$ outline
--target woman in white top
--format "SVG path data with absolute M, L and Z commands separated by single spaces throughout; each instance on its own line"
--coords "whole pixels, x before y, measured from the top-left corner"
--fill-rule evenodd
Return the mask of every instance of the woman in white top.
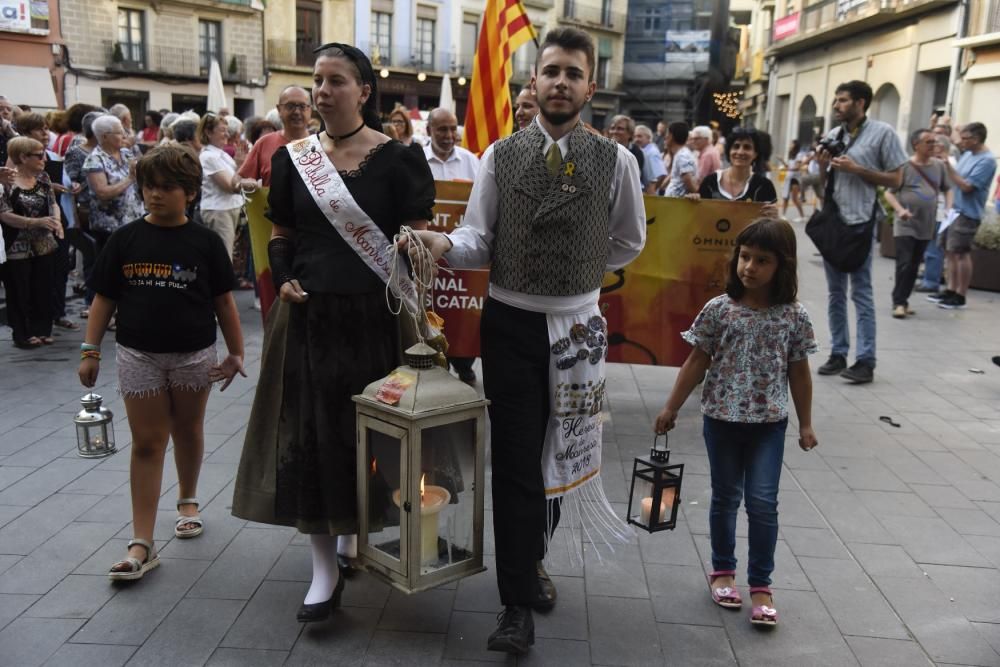
M 220 235 L 231 257 L 243 198 L 242 191 L 253 191 L 258 185 L 253 179 L 243 179 L 238 175 L 235 161 L 223 150 L 228 136 L 228 125 L 225 119 L 212 114 L 206 114 L 199 122 L 198 136 L 203 147 L 200 157 L 203 173 L 200 210 L 203 224 Z

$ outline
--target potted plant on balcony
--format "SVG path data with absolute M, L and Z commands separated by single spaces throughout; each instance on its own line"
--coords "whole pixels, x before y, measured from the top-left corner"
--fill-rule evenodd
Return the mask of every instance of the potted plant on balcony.
M 972 288 L 994 291 L 1000 291 L 1000 221 L 995 214 L 991 215 L 988 214 L 978 229 L 973 242 L 971 254 L 973 262 L 973 271 L 970 282 Z
M 230 60 L 228 68 L 228 72 L 230 76 L 236 76 L 238 72 L 238 63 L 237 58 L 234 54 Z
M 115 65 L 121 66 L 125 59 L 123 50 L 120 42 L 115 42 L 113 45 L 112 56 L 112 60 Z

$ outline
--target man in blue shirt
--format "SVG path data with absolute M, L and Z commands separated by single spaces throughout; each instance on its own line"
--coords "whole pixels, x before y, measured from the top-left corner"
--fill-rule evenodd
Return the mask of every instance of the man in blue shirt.
M 948 288 L 944 293 L 928 296 L 929 300 L 938 302 L 939 307 L 949 309 L 966 308 L 966 296 L 973 269 L 971 253 L 972 241 L 981 222 L 988 193 L 996 168 L 996 158 L 985 145 L 987 130 L 983 123 L 973 122 L 961 128 L 959 145 L 963 152 L 955 168 L 945 161 L 950 181 L 955 185 L 954 208 L 958 215 L 942 233 L 941 244 L 945 249 L 948 267 L 947 282 Z

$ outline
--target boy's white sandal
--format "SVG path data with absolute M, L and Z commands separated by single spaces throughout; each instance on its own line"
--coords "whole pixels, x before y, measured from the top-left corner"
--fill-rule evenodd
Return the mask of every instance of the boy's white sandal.
M 193 538 L 203 533 L 203 521 L 200 516 L 186 516 L 178 514 L 175 523 L 174 535 L 182 539 Z M 176 504 L 178 511 L 181 505 L 192 504 L 198 507 L 199 505 L 197 498 L 183 498 L 178 500 Z M 188 524 L 190 527 L 182 529 L 181 526 Z

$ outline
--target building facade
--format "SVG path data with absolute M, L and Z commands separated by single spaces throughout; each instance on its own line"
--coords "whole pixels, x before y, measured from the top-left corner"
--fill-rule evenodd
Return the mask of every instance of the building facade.
M 952 114 L 957 123 L 976 121 L 983 122 L 987 127 L 988 135 L 987 144 L 992 146 L 994 153 L 1000 153 L 1000 118 L 991 111 L 1000 101 L 1000 0 L 979 0 L 970 3 L 968 19 L 961 37 L 955 40 L 956 52 L 952 61 L 958 72 L 964 73 L 959 80 L 957 89 L 954 93 L 954 107 Z
M 60 31 L 59 1 L 34 2 L 20 1 L 4 3 L 0 19 L 0 94 L 9 98 L 12 103 L 43 111 L 60 108 L 63 104 L 62 38 Z
M 824 0 L 807 4 L 794 0 L 785 5 L 760 4 L 759 13 L 774 16 L 770 31 L 756 34 L 758 39 L 747 59 L 751 72 L 745 94 L 745 113 L 759 126 L 766 127 L 771 134 L 777 155 L 783 153 L 794 138 L 804 145 L 831 127 L 833 92 L 839 83 L 854 79 L 867 81 L 875 93 L 868 116 L 888 123 L 894 127 L 906 147 L 910 131 L 927 125 L 932 112 L 950 105 L 957 80 L 954 66 L 956 55 L 955 38 L 959 17 L 957 0 Z
M 219 63 L 227 97 L 237 117 L 247 117 L 263 109 L 265 85 L 263 11 L 261 0 L 160 0 L 143 2 L 132 0 L 61 0 L 62 33 L 65 38 L 65 104 L 84 102 L 108 107 L 116 103 L 123 103 L 130 107 L 137 126 L 147 109 L 181 111 L 192 109 L 200 113 L 206 110 L 208 73 L 213 59 Z

